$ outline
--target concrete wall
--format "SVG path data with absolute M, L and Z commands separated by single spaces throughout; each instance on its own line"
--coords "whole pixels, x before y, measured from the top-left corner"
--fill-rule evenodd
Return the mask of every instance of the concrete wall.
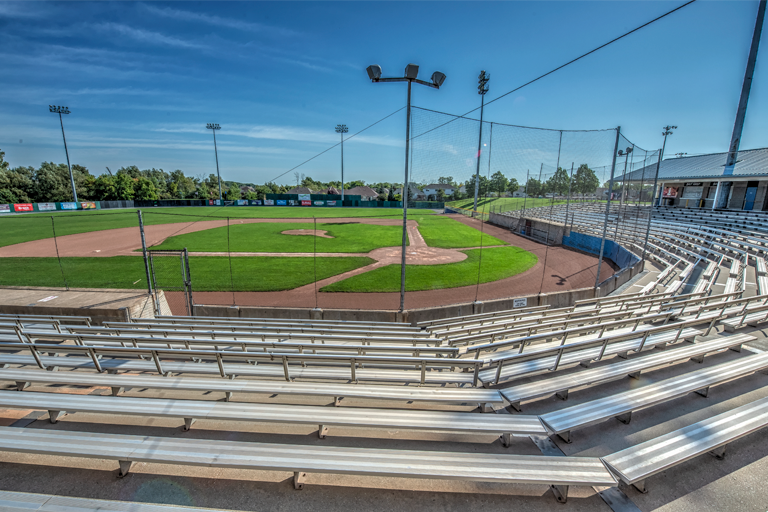
M 489 213 L 489 222 L 495 225 L 507 228 L 518 234 L 519 234 L 543 241 L 548 238 L 550 244 L 557 245 L 561 245 L 563 240 L 563 236 L 569 234 L 564 224 L 557 222 L 552 222 L 536 218 L 519 218 L 493 213 Z M 524 226 L 530 221 L 530 232 L 524 232 Z

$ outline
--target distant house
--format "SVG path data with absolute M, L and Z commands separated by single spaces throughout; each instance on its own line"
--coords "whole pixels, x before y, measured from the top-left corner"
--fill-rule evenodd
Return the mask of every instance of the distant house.
M 286 193 L 288 194 L 313 194 L 314 192 L 310 189 L 307 187 L 295 187 L 293 188 Z
M 341 195 L 341 192 L 337 189 L 334 187 L 332 186 L 323 192 L 322 193 L 329 195 Z
M 415 200 L 426 200 L 426 195 L 415 186 L 416 185 L 411 184 L 408 189 L 408 199 L 412 201 Z M 395 195 L 402 195 L 402 188 L 397 188 L 394 192 Z
M 371 188 L 367 186 L 358 186 L 351 189 L 345 191 L 345 195 L 357 195 L 361 196 L 361 201 L 372 201 L 377 199 L 379 194 Z
M 451 196 L 456 192 L 456 187 L 446 184 L 431 184 L 424 187 L 423 190 L 424 194 L 429 198 L 435 200 L 437 199 L 437 195 L 439 190 L 443 190 L 446 197 L 447 196 Z
M 514 193 L 513 191 L 512 197 L 519 198 L 523 198 L 528 197 L 526 193 L 525 192 L 525 186 L 520 186 Z

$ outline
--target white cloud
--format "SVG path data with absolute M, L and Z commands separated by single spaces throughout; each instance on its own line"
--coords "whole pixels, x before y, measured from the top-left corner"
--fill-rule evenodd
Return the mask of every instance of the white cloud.
M 93 27 L 98 30 L 115 33 L 132 39 L 142 43 L 158 46 L 166 46 L 179 48 L 196 49 L 200 49 L 205 48 L 205 46 L 189 41 L 169 36 L 156 32 L 135 28 L 122 24 L 109 22 L 94 25 Z
M 296 32 L 288 29 L 257 23 L 228 18 L 223 18 L 218 16 L 182 10 L 174 9 L 168 7 L 160 8 L 151 5 L 143 4 L 143 7 L 152 14 L 166 17 L 182 21 L 206 23 L 211 25 L 251 32 L 290 36 L 296 35 Z
M 0 2 L 0 18 L 38 18 L 46 16 L 46 8 L 42 2 Z

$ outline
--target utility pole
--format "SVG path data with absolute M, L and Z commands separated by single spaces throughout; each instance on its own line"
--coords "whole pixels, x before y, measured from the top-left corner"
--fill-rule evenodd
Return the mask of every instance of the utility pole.
M 480 121 L 478 145 L 476 173 L 475 178 L 474 203 L 473 208 L 473 216 L 476 215 L 478 205 L 479 185 L 479 179 L 480 159 L 482 148 L 482 132 L 483 124 L 484 102 L 484 96 L 489 91 L 489 87 L 487 84 L 491 76 L 484 70 L 480 72 L 478 79 L 478 94 L 481 95 L 481 104 Z
M 70 163 L 65 135 L 63 125 L 63 121 L 62 114 L 70 114 L 70 110 L 65 106 L 59 106 L 49 105 L 49 111 L 53 113 L 58 113 L 60 118 L 60 122 L 62 131 L 62 135 L 64 143 L 67 164 L 70 176 L 71 186 L 73 194 L 73 200 L 76 204 L 78 201 L 76 190 L 75 183 Z
M 746 114 L 748 101 L 755 68 L 757 55 L 766 8 L 766 0 L 761 0 L 758 7 L 757 17 L 744 78 L 735 122 L 724 171 L 723 175 L 732 175 L 737 159 L 741 136 Z M 717 202 L 718 197 L 715 197 L 715 205 Z M 719 185 L 717 192 L 721 191 Z
M 342 203 L 344 200 L 344 167 L 343 144 L 344 138 L 343 140 L 344 133 L 348 133 L 348 127 L 343 124 L 339 124 L 335 127 L 335 131 L 341 135 L 341 197 Z
M 222 187 L 218 161 L 217 150 L 216 139 L 215 135 L 216 131 L 221 129 L 220 125 L 216 123 L 208 123 L 206 126 L 207 129 L 211 129 L 213 132 L 213 136 L 214 142 L 216 163 L 218 180 L 219 194 L 219 200 L 222 205 Z

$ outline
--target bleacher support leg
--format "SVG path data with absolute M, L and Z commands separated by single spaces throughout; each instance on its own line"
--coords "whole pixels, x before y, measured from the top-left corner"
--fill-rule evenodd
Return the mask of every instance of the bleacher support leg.
M 196 421 L 195 418 L 184 418 L 184 431 L 189 431 L 191 428 L 192 424 Z
M 648 492 L 645 483 L 645 479 L 632 483 L 634 484 L 632 484 L 639 492 L 644 493 L 644 494 Z
M 567 503 L 568 487 L 570 486 L 564 485 L 551 485 L 550 487 L 555 497 L 559 503 Z
M 119 468 L 118 477 L 121 478 L 126 476 L 129 472 L 133 464 L 133 461 L 129 461 L 121 460 L 119 462 Z
M 490 413 L 494 412 L 493 404 L 489 403 L 479 403 L 478 406 L 481 413 Z
M 511 434 L 509 433 L 502 433 L 500 437 L 501 443 L 505 448 L 509 447 L 511 444 Z
M 569 391 L 567 388 L 566 390 L 562 390 L 555 393 L 555 394 L 559 399 L 563 400 L 567 400 L 568 398 Z
M 48 411 L 49 415 L 50 423 L 57 423 L 57 422 L 62 416 L 66 414 L 66 411 L 58 411 L 50 410 L 52 411 Z
M 630 410 L 629 412 L 619 415 L 618 414 L 615 418 L 622 423 L 627 424 L 631 422 L 632 413 Z
M 724 459 L 725 455 L 726 447 L 728 445 L 723 445 L 709 452 L 710 454 L 719 460 L 720 460 Z
M 328 432 L 328 427 L 324 425 L 319 425 L 318 434 L 318 438 L 323 439 L 325 439 Z
M 337 407 L 341 406 L 341 401 L 342 401 L 344 397 L 334 397 L 334 406 Z
M 303 472 L 294 472 L 294 488 L 297 490 L 303 490 L 306 477 L 307 473 Z
M 233 394 L 233 392 L 228 391 L 226 392 L 225 393 L 225 401 L 229 402 L 230 401 L 231 401 Z
M 629 377 L 635 379 L 639 379 L 641 372 L 640 370 L 633 372 L 628 374 Z
M 22 391 L 30 385 L 30 383 L 28 382 L 23 382 L 17 381 L 16 383 L 18 392 L 19 391 Z
M 111 387 L 111 390 L 112 396 L 117 396 L 124 391 L 124 388 L 122 387 Z
M 709 388 L 710 389 L 708 385 L 707 387 L 694 391 L 698 394 L 704 397 L 708 397 Z

